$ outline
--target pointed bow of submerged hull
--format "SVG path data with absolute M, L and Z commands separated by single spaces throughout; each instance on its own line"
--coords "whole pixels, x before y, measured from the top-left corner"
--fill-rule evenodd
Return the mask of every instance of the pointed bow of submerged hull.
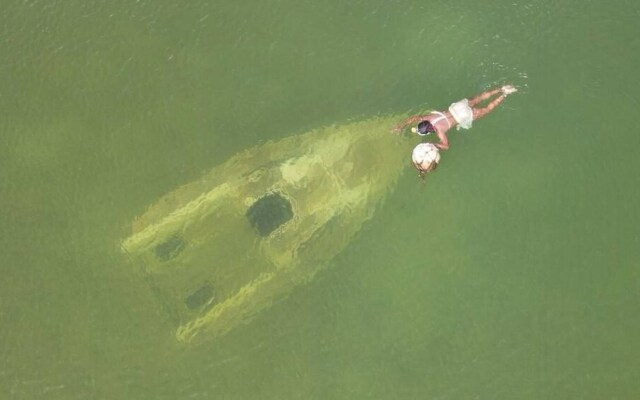
M 404 116 L 374 118 L 341 126 L 329 127 L 258 146 L 240 153 L 212 170 L 200 179 L 166 195 L 133 223 L 133 233 L 123 241 L 122 248 L 143 271 L 167 312 L 177 325 L 176 337 L 179 342 L 195 343 L 221 336 L 240 324 L 244 323 L 298 286 L 308 281 L 347 245 L 391 189 L 407 163 L 410 145 L 408 141 L 389 134 L 390 127 Z

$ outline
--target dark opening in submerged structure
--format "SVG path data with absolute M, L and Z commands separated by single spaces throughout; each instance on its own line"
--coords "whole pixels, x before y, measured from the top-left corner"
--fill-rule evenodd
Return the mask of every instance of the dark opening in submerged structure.
M 262 197 L 253 203 L 246 212 L 246 216 L 251 224 L 258 232 L 263 237 L 268 235 L 280 226 L 290 220 L 294 216 L 290 202 L 284 197 L 278 193 L 272 193 Z
M 210 303 L 214 298 L 214 289 L 209 283 L 205 283 L 203 286 L 190 295 L 185 299 L 185 304 L 189 310 L 194 310 L 203 306 Z
M 167 239 L 167 240 L 157 245 L 154 250 L 156 257 L 161 261 L 167 261 L 177 256 L 184 248 L 186 243 L 182 237 L 176 234 Z

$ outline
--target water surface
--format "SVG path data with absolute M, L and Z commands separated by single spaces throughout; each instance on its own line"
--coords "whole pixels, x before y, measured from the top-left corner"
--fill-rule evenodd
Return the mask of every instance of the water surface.
M 0 282 L 0 397 L 11 399 L 215 398 L 396 399 L 637 399 L 640 351 L 639 288 L 638 137 L 634 117 L 637 112 L 640 7 L 632 1 L 424 2 L 407 0 L 354 2 L 271 1 L 267 2 L 71 1 L 60 2 L 10 1 L 2 8 L 0 79 L 0 253 L 3 278 Z M 452 133 L 439 170 L 422 185 L 409 167 L 384 206 L 328 271 L 244 328 L 196 351 L 179 347 L 155 299 L 118 249 L 132 219 L 158 198 L 246 147 L 324 126 L 380 114 L 446 107 L 453 101 L 510 81 L 522 89 L 469 131 Z

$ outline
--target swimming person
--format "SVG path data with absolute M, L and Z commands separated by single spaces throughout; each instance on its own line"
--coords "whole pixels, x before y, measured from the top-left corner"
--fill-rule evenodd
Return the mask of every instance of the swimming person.
M 513 85 L 506 85 L 499 88 L 487 91 L 471 99 L 464 99 L 452 104 L 446 112 L 434 111 L 428 114 L 412 116 L 393 128 L 393 133 L 399 133 L 408 125 L 418 123 L 410 130 L 420 136 L 426 136 L 434 132 L 438 135 L 439 143 L 434 143 L 435 149 L 447 150 L 449 146 L 446 132 L 453 127 L 468 129 L 472 127 L 472 121 L 480 118 L 486 115 L 502 102 L 510 94 L 518 91 Z M 420 171 L 420 175 L 435 169 L 440 156 L 431 155 L 432 151 L 425 151 L 424 142 L 415 147 L 412 157 L 415 167 Z M 501 94 L 484 107 L 478 107 L 479 103 L 492 98 L 498 94 Z

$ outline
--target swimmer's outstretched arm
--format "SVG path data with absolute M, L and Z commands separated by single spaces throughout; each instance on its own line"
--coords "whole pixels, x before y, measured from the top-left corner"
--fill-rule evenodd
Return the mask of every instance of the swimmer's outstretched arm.
M 393 133 L 400 133 L 407 125 L 414 124 L 421 122 L 425 120 L 426 120 L 429 115 L 415 115 L 396 125 L 392 130 Z
M 435 146 L 442 150 L 448 150 L 449 148 L 448 139 L 446 134 L 440 131 L 436 131 L 439 139 L 439 143 L 435 143 Z

